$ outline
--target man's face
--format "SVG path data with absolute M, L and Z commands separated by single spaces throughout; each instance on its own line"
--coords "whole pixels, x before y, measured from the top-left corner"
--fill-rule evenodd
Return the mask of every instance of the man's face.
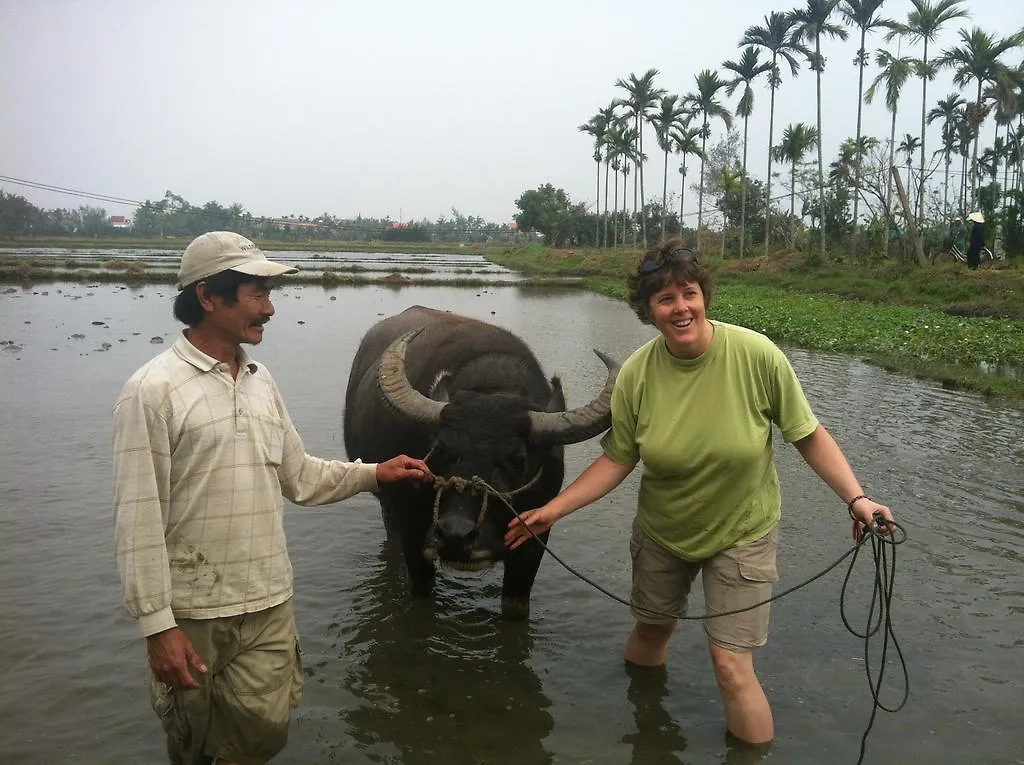
M 234 344 L 259 344 L 263 338 L 264 325 L 276 311 L 270 298 L 271 287 L 252 283 L 245 283 L 237 287 L 237 302 L 229 307 L 219 295 L 212 298 L 212 309 L 208 313 L 206 319 L 208 326 L 225 341 Z

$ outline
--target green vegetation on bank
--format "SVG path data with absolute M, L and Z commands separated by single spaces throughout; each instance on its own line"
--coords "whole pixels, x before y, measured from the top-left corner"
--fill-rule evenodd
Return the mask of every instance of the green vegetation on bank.
M 944 382 L 948 385 L 1024 402 L 1024 263 L 1014 259 L 972 272 L 960 265 L 940 264 L 920 267 L 886 261 L 860 265 L 815 264 L 799 254 L 781 253 L 766 258 L 728 259 L 709 258 L 718 275 L 711 316 L 753 328 L 780 342 L 810 349 L 852 354 L 890 370 Z M 478 245 L 431 246 L 360 243 L 359 251 L 477 254 L 494 263 L 513 269 L 539 285 L 580 285 L 617 299 L 625 299 L 624 277 L 640 256 L 638 251 L 619 249 L 556 249 L 540 246 L 513 247 Z M 121 261 L 105 262 L 100 253 L 87 268 L 72 260 L 47 263 L 39 259 L 14 255 L 0 258 L 0 281 L 17 284 L 59 280 L 141 283 L 174 283 L 173 272 L 148 272 L 142 262 Z M 85 241 L 54 240 L 45 244 L 22 242 L 15 247 L 123 248 L 183 250 L 187 242 L 175 240 Z M 292 278 L 309 283 L 338 284 L 384 284 L 399 288 L 411 281 L 398 272 L 376 277 L 350 272 L 307 272 Z M 316 247 L 265 241 L 259 244 L 267 250 L 353 251 L 357 248 L 347 242 L 318 242 Z M 415 284 L 478 286 L 492 282 L 484 278 L 417 278 Z M 77 269 L 70 272 L 55 272 L 54 266 Z
M 811 349 L 852 354 L 890 370 L 938 381 L 951 386 L 1024 401 L 1024 265 L 1016 261 L 973 272 L 964 267 L 944 264 L 916 267 L 886 262 L 862 266 L 812 265 L 802 256 L 782 254 L 766 258 L 716 261 L 717 285 L 711 312 L 713 317 L 759 330 L 777 341 Z M 621 300 L 626 298 L 624 277 L 640 256 L 638 252 L 598 250 L 548 250 L 538 247 L 488 254 L 489 260 L 526 273 L 586 276 L 586 287 Z

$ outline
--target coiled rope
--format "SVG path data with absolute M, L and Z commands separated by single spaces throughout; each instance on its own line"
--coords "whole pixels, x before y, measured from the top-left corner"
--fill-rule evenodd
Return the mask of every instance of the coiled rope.
M 879 710 L 894 713 L 904 708 L 909 696 L 909 677 L 905 660 L 894 633 L 891 616 L 891 606 L 896 570 L 896 548 L 907 540 L 906 530 L 893 520 L 887 524 L 888 533 L 884 533 L 878 522 L 871 524 L 854 524 L 855 544 L 835 561 L 817 574 L 762 601 L 746 607 L 720 613 L 695 616 L 680 616 L 636 606 L 630 601 L 613 593 L 566 563 L 543 542 L 526 523 L 522 524 L 551 557 L 572 574 L 616 602 L 656 616 L 698 621 L 745 612 L 782 598 L 825 576 L 847 559 L 851 558 L 840 594 L 840 615 L 844 625 L 850 633 L 863 640 L 865 669 L 873 704 L 869 719 L 861 738 L 858 765 L 864 761 L 867 739 Z M 847 592 L 860 551 L 866 545 L 871 547 L 874 572 L 871 600 L 863 633 L 854 627 L 847 615 Z M 897 655 L 903 679 L 903 689 L 898 703 L 888 706 L 882 702 L 880 695 L 888 659 L 890 642 Z M 478 475 L 468 481 L 486 494 L 498 497 L 522 523 L 521 516 L 504 494 L 492 488 Z M 880 665 L 874 678 L 871 662 L 871 641 L 881 633 Z

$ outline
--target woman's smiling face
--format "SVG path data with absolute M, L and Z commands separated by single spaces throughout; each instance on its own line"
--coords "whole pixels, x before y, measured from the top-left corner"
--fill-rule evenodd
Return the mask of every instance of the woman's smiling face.
M 675 356 L 681 358 L 698 358 L 710 344 L 713 330 L 706 318 L 706 306 L 703 291 L 696 281 L 681 284 L 671 281 L 661 290 L 652 295 L 649 302 L 649 311 L 651 320 L 664 337 L 669 350 Z

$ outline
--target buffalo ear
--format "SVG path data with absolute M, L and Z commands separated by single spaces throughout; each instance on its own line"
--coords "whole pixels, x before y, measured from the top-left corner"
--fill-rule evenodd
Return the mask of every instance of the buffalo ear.
M 552 377 L 550 381 L 552 388 L 552 393 L 544 411 L 551 412 L 561 412 L 565 410 L 566 406 L 566 402 L 561 379 L 558 375 Z
M 530 440 L 537 444 L 564 444 L 577 443 L 596 436 L 611 426 L 611 399 L 620 364 L 602 352 L 594 349 L 595 352 L 607 368 L 608 374 L 602 391 L 588 404 L 569 411 L 545 412 L 529 411 L 531 423 Z
M 451 386 L 452 374 L 446 370 L 441 370 L 435 377 L 429 388 L 428 393 L 429 398 L 435 401 L 447 404 L 451 398 Z

